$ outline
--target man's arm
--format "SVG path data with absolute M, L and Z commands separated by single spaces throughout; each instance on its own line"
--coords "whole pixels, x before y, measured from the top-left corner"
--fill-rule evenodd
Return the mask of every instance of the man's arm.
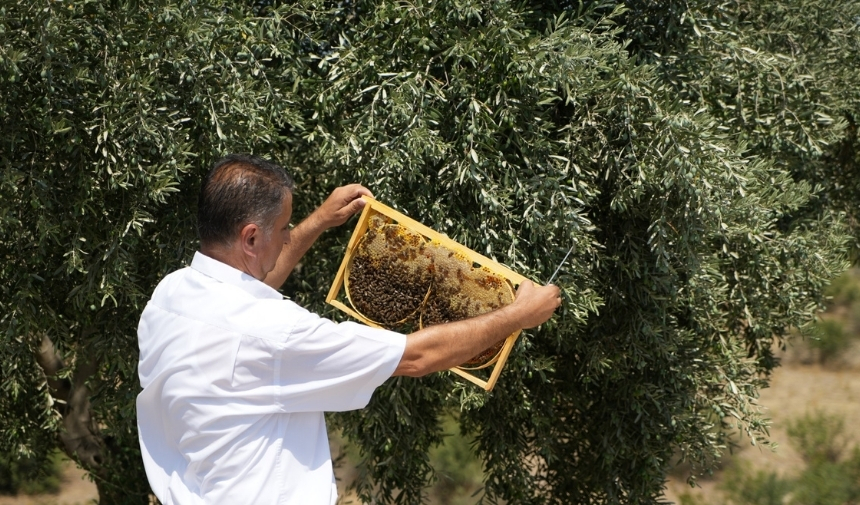
M 324 231 L 330 228 L 344 223 L 353 215 L 363 209 L 365 203 L 361 196 L 373 196 L 369 190 L 358 184 L 353 184 L 335 189 L 325 202 L 309 216 L 291 230 L 290 241 L 284 245 L 274 269 L 265 276 L 264 283 L 275 289 L 279 289 L 283 284 L 299 261 Z
M 524 281 L 518 289 L 516 298 L 513 303 L 495 311 L 465 320 L 425 328 L 407 336 L 406 348 L 393 376 L 408 376 L 419 377 L 435 371 L 444 370 L 461 364 L 518 330 L 537 326 L 549 319 L 561 302 L 559 288 L 554 285 L 536 286 L 531 281 Z

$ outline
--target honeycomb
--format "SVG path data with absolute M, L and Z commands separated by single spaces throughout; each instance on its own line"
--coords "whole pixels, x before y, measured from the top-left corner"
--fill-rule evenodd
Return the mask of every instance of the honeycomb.
M 470 318 L 492 311 L 511 303 L 513 299 L 513 291 L 505 279 L 484 268 L 475 268 L 471 261 L 459 254 L 432 242 L 425 247 L 426 254 L 433 259 L 433 287 L 422 309 L 420 323 L 422 327 Z M 505 342 L 501 341 L 461 364 L 461 368 L 481 368 L 490 364 Z
M 355 310 L 365 318 L 385 328 L 397 330 L 411 323 L 424 327 L 470 318 L 495 310 L 512 302 L 514 297 L 510 284 L 502 277 L 472 263 L 468 258 L 434 241 L 428 243 L 424 236 L 398 224 L 393 224 L 379 214 L 369 218 L 367 232 L 359 239 L 346 270 L 345 285 L 347 297 Z M 505 342 L 501 341 L 460 365 L 465 369 L 478 369 L 491 365 Z
M 417 318 L 421 307 L 430 289 L 433 278 L 430 258 L 424 252 L 426 242 L 424 237 L 400 225 L 388 223 L 378 215 L 370 219 L 368 229 L 357 245 L 346 275 L 345 287 L 349 301 L 362 316 L 384 327 L 391 328 Z

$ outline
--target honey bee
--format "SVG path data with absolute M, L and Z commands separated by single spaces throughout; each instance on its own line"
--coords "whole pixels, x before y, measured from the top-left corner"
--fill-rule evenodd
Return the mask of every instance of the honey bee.
M 347 295 L 354 308 L 366 318 L 386 328 L 397 330 L 416 323 L 421 327 L 466 319 L 494 310 L 513 301 L 513 291 L 505 280 L 474 264 L 466 257 L 435 242 L 429 244 L 423 236 L 404 227 L 375 216 L 353 252 L 347 276 Z M 463 366 L 480 366 L 492 359 L 502 347 L 502 341 L 467 361 Z

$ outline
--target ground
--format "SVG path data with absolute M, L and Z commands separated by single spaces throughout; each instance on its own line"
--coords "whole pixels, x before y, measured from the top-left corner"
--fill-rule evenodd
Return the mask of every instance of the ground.
M 73 462 L 65 461 L 63 468 L 63 482 L 59 494 L 27 496 L 28 495 L 12 496 L 0 495 L 0 505 L 91 505 L 97 503 L 98 494 L 95 485 L 86 476 L 85 472 L 77 467 Z
M 739 448 L 722 459 L 721 471 L 716 472 L 713 477 L 700 479 L 697 488 L 691 488 L 686 482 L 686 473 L 682 471 L 671 472 L 665 496 L 668 501 L 678 503 L 681 496 L 685 494 L 702 499 L 694 502 L 723 503 L 724 495 L 722 487 L 726 478 L 730 478 L 731 473 L 724 471 L 734 464 L 753 471 L 774 472 L 781 477 L 792 477 L 805 467 L 805 463 L 790 441 L 787 432 L 789 423 L 809 414 L 821 413 L 842 418 L 845 422 L 846 445 L 860 444 L 860 424 L 853 420 L 860 419 L 860 345 L 855 341 L 837 358 L 821 364 L 803 342 L 798 340 L 788 351 L 782 354 L 784 365 L 775 371 L 769 388 L 762 391 L 758 402 L 771 421 L 770 438 L 775 447 L 753 447 L 747 439 L 739 439 Z

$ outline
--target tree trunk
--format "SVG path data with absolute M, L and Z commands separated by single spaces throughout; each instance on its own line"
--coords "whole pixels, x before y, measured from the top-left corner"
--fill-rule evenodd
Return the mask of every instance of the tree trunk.
M 86 382 L 98 371 L 98 362 L 80 352 L 71 380 L 57 378 L 57 373 L 67 366 L 56 350 L 51 339 L 44 335 L 36 358 L 45 375 L 57 408 L 63 419 L 63 430 L 59 435 L 62 449 L 67 456 L 77 462 L 93 476 L 99 493 L 99 503 L 106 505 L 118 504 L 147 505 L 151 503 L 147 482 L 118 482 L 113 476 L 124 473 L 116 471 L 117 467 L 128 466 L 128 454 L 111 439 L 103 436 L 93 418 L 90 401 L 90 392 Z M 136 454 L 130 456 L 135 459 L 139 458 Z

